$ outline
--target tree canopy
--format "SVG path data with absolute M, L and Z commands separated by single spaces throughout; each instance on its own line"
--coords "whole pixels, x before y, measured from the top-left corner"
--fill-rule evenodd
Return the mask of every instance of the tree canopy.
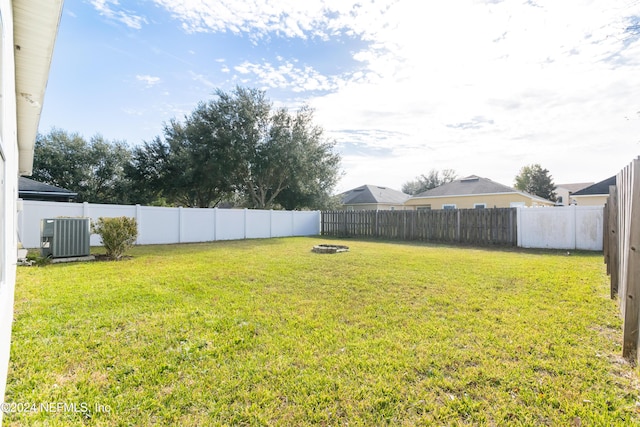
M 457 176 L 456 172 L 452 169 L 446 169 L 439 171 L 432 169 L 427 175 L 423 174 L 410 181 L 404 183 L 402 187 L 403 192 L 410 195 L 416 195 L 423 192 L 455 180 Z
M 234 200 L 250 208 L 324 209 L 331 201 L 330 194 L 339 177 L 340 157 L 333 151 L 335 143 L 325 138 L 322 128 L 313 124 L 313 111 L 305 106 L 293 114 L 282 108 L 275 109 L 267 99 L 263 91 L 238 87 L 229 93 L 217 89 L 214 100 L 200 103 L 194 111 L 180 122 L 174 119 L 164 127 L 164 137 L 159 137 L 134 149 L 131 175 L 135 181 L 145 182 L 148 187 L 171 203 L 202 207 L 212 207 L 224 200 Z
M 124 141 L 108 141 L 98 134 L 88 141 L 76 133 L 71 133 L 55 128 L 45 135 L 39 134 L 36 139 L 34 150 L 34 164 L 32 178 L 36 180 L 72 190 L 78 193 L 77 200 L 81 202 L 108 203 L 127 203 L 127 182 L 125 176 L 125 171 L 131 159 L 131 151 Z
M 539 164 L 533 164 L 522 167 L 519 173 L 515 178 L 515 188 L 551 201 L 556 201 L 556 195 L 555 190 L 556 186 L 553 182 L 552 178 L 547 169 L 543 169 Z
M 163 134 L 134 148 L 129 148 L 124 141 L 108 141 L 98 134 L 88 141 L 78 134 L 55 129 L 44 135 L 38 135 L 35 146 L 33 176 L 36 180 L 69 189 L 78 193 L 78 201 L 100 203 L 130 203 L 213 207 L 224 201 L 250 208 L 321 209 L 333 207 L 336 199 L 330 195 L 340 175 L 340 156 L 334 152 L 335 142 L 326 138 L 322 128 L 313 123 L 313 110 L 305 106 L 293 113 L 284 108 L 274 108 L 263 91 L 238 87 L 229 93 L 217 89 L 213 100 L 199 103 L 195 109 L 181 121 L 173 119 L 164 125 Z

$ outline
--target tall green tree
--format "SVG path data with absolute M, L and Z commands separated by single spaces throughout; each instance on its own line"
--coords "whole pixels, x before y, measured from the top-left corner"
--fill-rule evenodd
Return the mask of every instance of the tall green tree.
M 520 169 L 519 173 L 515 178 L 515 188 L 548 200 L 556 202 L 556 196 L 555 190 L 556 186 L 548 170 L 543 168 L 538 164 L 526 165 Z
M 416 195 L 444 184 L 454 181 L 457 177 L 455 170 L 451 169 L 446 169 L 439 171 L 432 168 L 427 175 L 423 174 L 410 181 L 403 183 L 402 190 L 405 194 Z
M 208 104 L 200 103 L 192 113 L 181 123 L 174 119 L 164 126 L 164 138 L 158 137 L 134 149 L 132 167 L 129 173 L 130 178 L 146 188 L 148 198 L 164 197 L 169 203 L 195 207 L 213 207 L 234 190 L 233 177 L 237 162 L 231 150 L 231 141 L 224 137 L 222 126 L 224 119 L 217 110 L 211 108 Z
M 200 105 L 181 123 L 173 119 L 164 129 L 164 138 L 158 138 L 134 150 L 132 176 L 172 202 L 201 207 L 214 206 L 221 200 L 242 198 L 249 208 L 273 208 L 284 207 L 290 209 L 315 208 L 328 203 L 330 194 L 338 178 L 340 158 L 333 150 L 335 143 L 324 138 L 322 129 L 314 124 L 312 110 L 305 106 L 293 115 L 283 108 L 275 109 L 260 90 L 237 87 L 232 93 L 217 90 L 215 99 Z
M 34 180 L 69 189 L 78 193 L 77 200 L 81 202 L 108 203 L 127 203 L 128 184 L 126 180 L 125 171 L 131 159 L 131 151 L 124 141 L 108 141 L 98 134 L 88 141 L 78 134 L 54 128 L 47 134 L 38 134 L 34 149 L 34 166 L 32 176 Z

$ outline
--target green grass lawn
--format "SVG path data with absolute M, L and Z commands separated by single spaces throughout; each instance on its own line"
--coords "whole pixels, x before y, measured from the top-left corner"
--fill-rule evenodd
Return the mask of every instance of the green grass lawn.
M 311 253 L 312 245 L 328 241 L 321 238 L 292 238 L 185 245 L 135 247 L 125 261 L 66 264 L 19 268 L 11 360 L 6 403 L 37 405 L 37 410 L 6 414 L 5 425 L 304 425 L 639 425 L 637 371 L 620 360 L 621 323 L 615 302 L 608 298 L 609 290 L 601 254 L 478 249 L 443 246 L 332 240 L 351 247 L 348 253 L 325 255 Z

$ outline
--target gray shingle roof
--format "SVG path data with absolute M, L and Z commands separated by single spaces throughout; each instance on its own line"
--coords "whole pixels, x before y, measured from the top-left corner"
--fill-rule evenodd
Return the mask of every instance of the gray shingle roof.
M 62 195 L 72 197 L 78 194 L 69 190 L 33 180 L 25 177 L 19 177 L 19 193 L 24 194 Z
M 507 186 L 493 181 L 489 179 L 472 175 L 467 177 L 453 181 L 427 191 L 417 194 L 415 198 L 426 197 L 441 197 L 467 195 L 489 194 L 502 193 L 515 193 L 519 191 Z
M 572 196 L 597 195 L 609 195 L 609 186 L 616 185 L 616 176 L 611 177 L 587 187 L 583 189 L 572 194 Z
M 366 204 L 403 204 L 410 196 L 402 192 L 385 187 L 370 185 L 363 185 L 340 194 L 343 205 Z

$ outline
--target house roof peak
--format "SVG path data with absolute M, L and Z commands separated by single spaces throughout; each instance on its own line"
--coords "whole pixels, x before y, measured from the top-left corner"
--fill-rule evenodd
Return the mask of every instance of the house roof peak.
M 347 191 L 341 194 L 343 205 L 360 204 L 403 204 L 410 196 L 399 191 L 388 188 L 388 187 L 372 185 L 364 185 Z

